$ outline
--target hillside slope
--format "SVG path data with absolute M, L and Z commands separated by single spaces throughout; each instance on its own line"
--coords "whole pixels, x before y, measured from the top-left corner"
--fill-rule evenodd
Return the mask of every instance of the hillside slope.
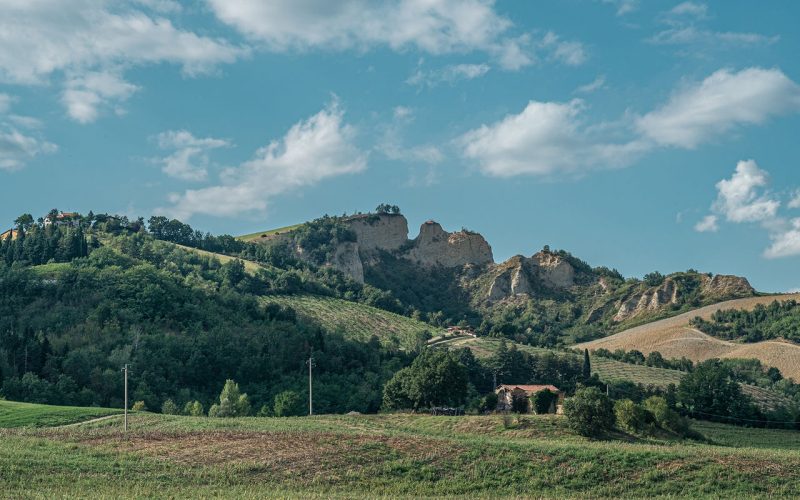
M 781 295 L 754 297 L 727 301 L 704 307 L 676 316 L 628 329 L 608 337 L 576 345 L 577 348 L 593 350 L 603 348 L 613 351 L 617 349 L 638 350 L 645 354 L 656 351 L 660 352 L 665 358 L 678 358 L 685 357 L 694 361 L 701 361 L 713 358 L 754 358 L 760 360 L 764 365 L 779 368 L 784 376 L 800 381 L 800 346 L 792 343 L 777 341 L 766 341 L 750 344 L 731 342 L 712 337 L 691 327 L 689 323 L 691 319 L 698 316 L 708 320 L 714 312 L 729 309 L 741 309 L 750 310 L 758 304 L 768 304 L 776 300 L 800 299 L 800 294 Z

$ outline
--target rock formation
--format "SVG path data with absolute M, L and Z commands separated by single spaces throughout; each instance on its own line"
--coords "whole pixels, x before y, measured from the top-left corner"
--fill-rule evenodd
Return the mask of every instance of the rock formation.
M 368 214 L 366 215 L 358 215 L 345 218 L 343 222 L 355 233 L 360 251 L 370 251 L 380 249 L 391 251 L 396 250 L 405 244 L 408 240 L 408 223 L 404 216 L 397 214 Z
M 419 236 L 414 240 L 413 247 L 401 256 L 427 266 L 438 265 L 446 267 L 456 267 L 468 264 L 479 265 L 493 263 L 493 257 L 491 248 L 481 234 L 463 231 L 452 233 L 445 232 L 439 223 L 428 221 L 421 225 Z
M 520 295 L 535 296 L 533 281 L 543 287 L 554 289 L 568 288 L 574 285 L 575 271 L 571 264 L 562 256 L 546 251 L 541 251 L 529 258 L 518 255 L 513 257 L 507 261 L 494 267 L 493 271 L 495 275 L 490 285 L 486 298 L 490 303 Z

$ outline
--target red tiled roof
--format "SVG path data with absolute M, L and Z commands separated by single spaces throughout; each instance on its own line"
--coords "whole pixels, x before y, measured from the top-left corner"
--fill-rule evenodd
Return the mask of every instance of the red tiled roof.
M 510 390 L 519 389 L 532 394 L 546 389 L 557 393 L 561 391 L 558 388 L 552 385 L 519 385 L 501 384 L 497 389 L 503 389 Z

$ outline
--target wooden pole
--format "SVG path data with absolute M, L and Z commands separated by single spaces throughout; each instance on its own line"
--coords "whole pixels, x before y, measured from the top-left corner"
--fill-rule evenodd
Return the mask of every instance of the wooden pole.
M 128 364 L 125 364 L 123 371 L 124 371 L 124 431 L 127 432 L 128 428 Z

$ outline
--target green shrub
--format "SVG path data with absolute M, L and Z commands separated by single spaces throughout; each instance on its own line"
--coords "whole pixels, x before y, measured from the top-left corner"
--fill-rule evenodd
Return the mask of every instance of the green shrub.
M 138 411 L 146 411 L 147 409 L 145 404 L 144 401 L 136 401 L 131 408 L 131 411 L 137 412 Z
M 247 395 L 241 393 L 238 385 L 233 380 L 227 379 L 219 398 L 219 404 L 214 404 L 209 410 L 209 417 L 235 417 L 248 416 L 252 410 Z
M 577 390 L 574 396 L 565 401 L 564 410 L 570 428 L 578 434 L 589 437 L 597 437 L 614 428 L 615 419 L 612 401 L 596 387 L 585 387 Z
M 653 396 L 644 401 L 643 405 L 646 410 L 650 412 L 653 416 L 656 424 L 663 429 L 673 432 L 682 436 L 687 436 L 691 432 L 689 425 L 688 420 L 680 415 L 670 407 L 666 399 L 659 396 Z
M 614 412 L 617 424 L 622 430 L 632 433 L 642 433 L 650 429 L 654 421 L 654 415 L 642 406 L 628 399 L 616 401 L 614 405 Z
M 167 399 L 163 404 L 161 410 L 162 414 L 173 415 L 179 415 L 180 411 L 177 405 L 171 399 Z
M 551 408 L 557 399 L 558 395 L 547 389 L 545 389 L 535 393 L 531 398 L 532 406 L 536 414 L 544 414 L 549 413 Z
M 515 413 L 528 413 L 530 406 L 530 402 L 528 398 L 524 396 L 514 396 L 512 400 L 511 410 Z
M 301 400 L 299 395 L 296 391 L 287 390 L 276 395 L 274 399 L 273 411 L 273 415 L 277 417 L 296 416 L 303 414 L 303 410 Z
M 191 401 L 186 403 L 184 407 L 183 414 L 189 416 L 204 416 L 204 408 L 202 404 L 198 401 Z

